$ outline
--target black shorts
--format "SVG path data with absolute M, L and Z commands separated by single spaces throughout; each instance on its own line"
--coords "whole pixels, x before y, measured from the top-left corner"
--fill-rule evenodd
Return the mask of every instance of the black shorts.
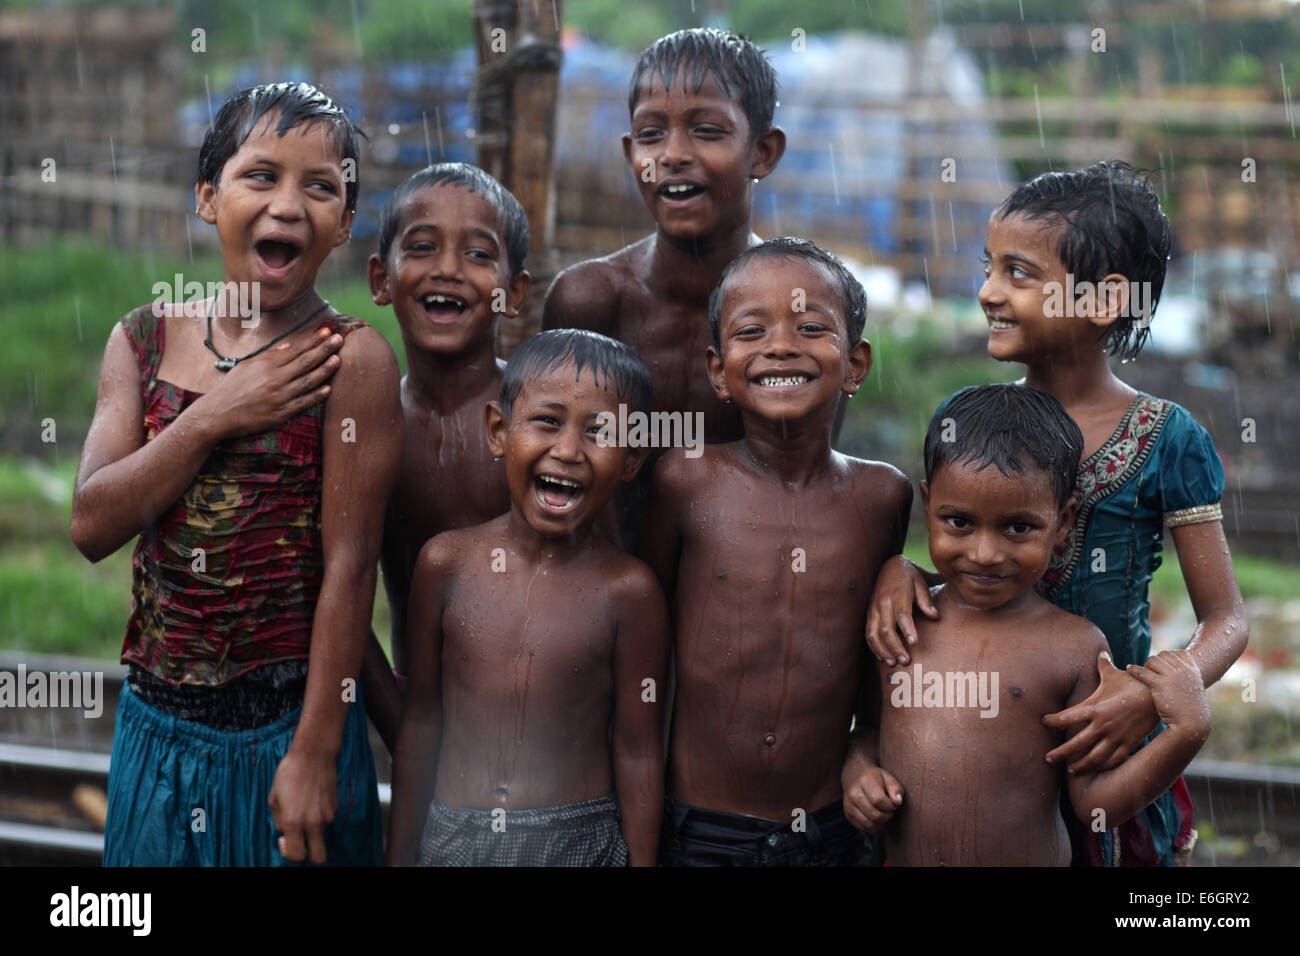
M 664 866 L 880 866 L 883 859 L 883 852 L 878 840 L 854 828 L 844 815 L 842 801 L 837 801 L 799 820 L 776 821 L 740 814 L 699 808 L 668 798 L 661 832 L 660 861 Z
M 453 809 L 432 800 L 421 840 L 419 862 L 421 866 L 477 866 L 619 867 L 627 865 L 627 848 L 621 832 L 619 806 L 613 794 L 596 799 L 561 806 L 521 810 Z

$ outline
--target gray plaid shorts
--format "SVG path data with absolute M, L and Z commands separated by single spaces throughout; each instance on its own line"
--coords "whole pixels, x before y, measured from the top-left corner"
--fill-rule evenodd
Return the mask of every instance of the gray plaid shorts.
M 548 808 L 499 811 L 470 808 L 452 809 L 432 800 L 420 844 L 419 865 L 424 866 L 539 866 L 562 867 L 626 867 L 629 854 L 621 832 L 619 806 L 613 794 L 591 800 Z

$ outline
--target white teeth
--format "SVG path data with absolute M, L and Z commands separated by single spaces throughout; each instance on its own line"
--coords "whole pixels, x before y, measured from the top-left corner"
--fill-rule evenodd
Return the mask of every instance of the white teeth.
M 573 480 L 561 477 L 543 475 L 538 477 L 545 482 L 578 489 L 582 487 L 581 483 Z
M 687 184 L 674 184 L 666 187 L 664 192 L 671 194 L 677 194 L 689 191 L 695 188 L 693 185 Z
M 767 387 L 774 387 L 793 386 L 805 384 L 809 379 L 805 376 L 778 377 L 776 376 L 765 376 L 760 378 L 760 385 Z
M 998 319 L 990 320 L 990 328 L 997 330 L 1005 330 L 1015 327 L 1016 323 L 1010 321 Z
M 435 304 L 451 304 L 462 308 L 464 303 L 460 300 L 440 294 L 430 294 L 425 296 L 423 301 L 426 305 Z

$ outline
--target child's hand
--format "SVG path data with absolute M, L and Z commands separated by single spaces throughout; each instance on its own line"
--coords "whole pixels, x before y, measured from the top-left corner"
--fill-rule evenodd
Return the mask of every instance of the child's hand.
M 897 779 L 887 771 L 875 766 L 863 765 L 854 771 L 851 778 L 847 766 L 843 781 L 843 805 L 845 816 L 854 827 L 869 834 L 877 832 L 887 824 L 903 801 L 905 790 Z
M 330 758 L 299 753 L 291 748 L 278 765 L 268 801 L 276 829 L 282 835 L 277 843 L 281 856 L 292 862 L 302 862 L 309 854 L 312 864 L 326 863 L 324 830 L 333 820 L 338 808 L 338 796 L 335 760 Z
M 1084 701 L 1057 713 L 1044 716 L 1041 721 L 1046 727 L 1067 731 L 1082 724 L 1084 728 L 1045 756 L 1049 763 L 1069 762 L 1069 773 L 1079 773 L 1106 770 L 1119 766 L 1155 727 L 1159 719 L 1148 687 L 1139 679 L 1114 667 L 1109 653 L 1104 651 L 1098 655 L 1099 687 Z
M 1170 731 L 1174 731 L 1199 744 L 1208 738 L 1212 724 L 1210 711 L 1205 694 L 1203 674 L 1187 650 L 1167 650 L 1149 658 L 1144 666 L 1129 665 L 1126 671 L 1149 688 L 1159 717 Z
M 198 400 L 215 417 L 217 430 L 225 439 L 257 434 L 280 426 L 311 406 L 324 400 L 329 393 L 328 379 L 338 370 L 341 360 L 336 354 L 342 344 L 342 337 L 325 329 L 298 333 L 264 353 L 239 364 L 225 374 L 220 384 Z
M 869 610 L 865 639 L 873 656 L 891 666 L 910 663 L 906 645 L 916 644 L 917 636 L 913 615 L 914 605 L 931 619 L 938 619 L 939 613 L 931 597 L 926 579 L 915 564 L 900 554 L 885 562 L 878 575 Z

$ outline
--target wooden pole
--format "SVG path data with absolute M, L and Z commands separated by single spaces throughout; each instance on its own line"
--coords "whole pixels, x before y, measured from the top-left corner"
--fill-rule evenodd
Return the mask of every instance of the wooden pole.
M 476 104 L 479 116 L 476 138 L 479 164 L 511 190 L 528 215 L 531 236 L 529 262 L 534 284 L 525 309 L 518 318 L 503 318 L 499 330 L 499 353 L 507 357 L 516 345 L 539 330 L 543 297 L 558 266 L 555 251 L 554 147 L 558 76 L 562 55 L 560 47 L 561 0 L 475 0 L 475 34 L 480 66 L 476 82 Z

